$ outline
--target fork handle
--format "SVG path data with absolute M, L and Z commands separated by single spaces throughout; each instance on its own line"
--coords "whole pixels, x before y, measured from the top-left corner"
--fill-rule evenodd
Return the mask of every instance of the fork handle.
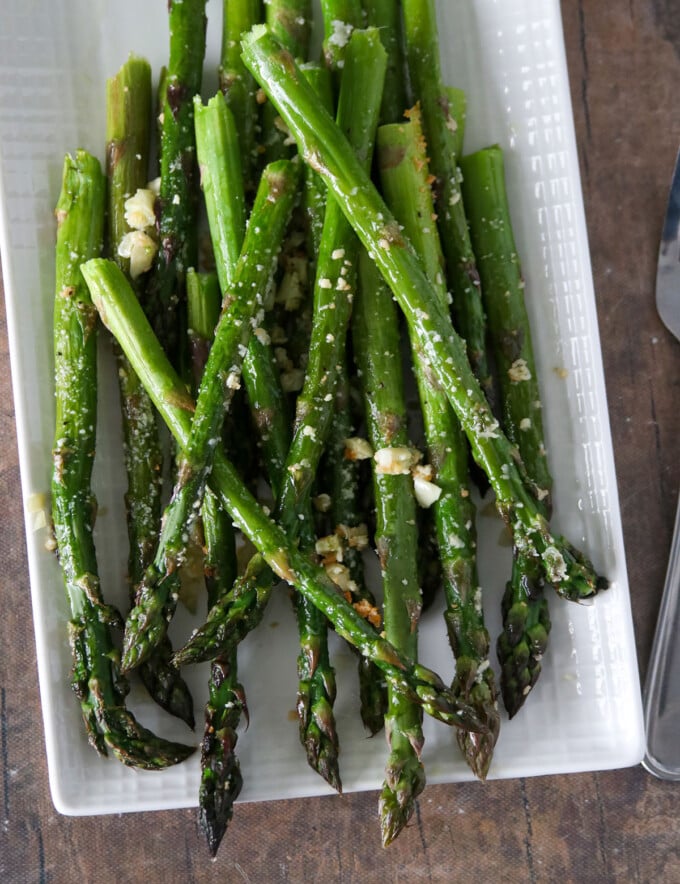
M 680 515 L 680 503 L 679 499 L 666 578 L 649 665 L 643 698 L 646 734 L 646 754 L 642 764 L 650 773 L 664 780 L 680 780 Z

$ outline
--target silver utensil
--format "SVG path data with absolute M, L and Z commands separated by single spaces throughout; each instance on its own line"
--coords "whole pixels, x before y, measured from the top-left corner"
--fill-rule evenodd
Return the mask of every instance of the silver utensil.
M 646 754 L 642 764 L 649 772 L 660 778 L 680 781 L 680 500 L 679 500 L 664 589 L 643 697 L 646 732 Z M 661 319 L 674 336 L 680 340 L 680 156 L 679 152 L 673 176 L 659 252 L 656 285 L 656 304 Z

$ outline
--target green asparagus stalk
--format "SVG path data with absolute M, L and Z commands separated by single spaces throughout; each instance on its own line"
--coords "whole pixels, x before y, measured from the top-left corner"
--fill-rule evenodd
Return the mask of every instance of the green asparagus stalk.
M 398 314 L 389 289 L 364 251 L 360 260 L 360 283 L 353 321 L 355 356 L 361 375 L 369 440 L 375 452 L 373 467 L 376 520 L 375 543 L 380 560 L 383 586 L 384 634 L 393 645 L 414 660 L 417 655 L 417 627 L 422 606 L 417 567 L 418 537 L 413 482 L 408 464 L 403 470 L 395 463 L 396 452 L 410 453 L 402 376 Z M 380 800 L 380 814 L 383 846 L 390 844 L 410 819 L 415 809 L 415 801 L 425 786 L 425 773 L 420 758 L 423 742 L 421 709 L 398 690 L 388 685 L 388 707 L 384 720 L 389 752 Z M 384 466 L 379 458 L 380 453 L 391 456 L 391 462 Z
M 262 6 L 261 0 L 224 0 L 223 7 L 221 55 L 218 73 L 220 88 L 232 113 L 236 122 L 246 191 L 250 193 L 255 190 L 258 159 L 257 149 L 259 117 L 259 108 L 256 98 L 257 87 L 252 77 L 241 61 L 240 37 L 249 31 L 252 26 L 263 21 Z
M 457 122 L 450 112 L 448 92 L 442 84 L 434 0 L 402 0 L 404 43 L 413 103 L 420 102 L 432 173 L 436 176 L 436 205 L 449 282 L 454 297 L 453 308 L 457 331 L 466 342 L 469 361 L 485 393 L 491 401 L 492 391 L 491 378 L 486 356 L 485 335 L 485 321 L 478 274 L 467 228 L 464 205 L 461 195 L 455 150 Z
M 106 183 L 97 160 L 83 151 L 65 159 L 62 186 L 56 209 L 57 232 L 54 334 L 56 392 L 56 423 L 51 486 L 53 522 L 59 560 L 71 609 L 69 636 L 73 657 L 72 686 L 78 698 L 90 743 L 102 755 L 109 749 L 125 764 L 155 770 L 185 760 L 194 748 L 162 740 L 140 725 L 124 705 L 127 686 L 120 672 L 118 655 L 109 628 L 120 623 L 119 614 L 102 600 L 93 536 L 96 502 L 90 485 L 94 457 L 97 401 L 97 315 L 81 273 L 81 264 L 99 254 L 102 246 Z
M 310 492 L 331 424 L 338 366 L 341 361 L 351 308 L 358 242 L 336 203 L 329 199 L 326 209 L 317 265 L 317 276 L 314 288 L 314 315 L 305 383 L 298 399 L 293 439 L 282 475 L 282 485 L 277 505 L 277 513 L 284 531 L 293 539 L 298 536 L 302 525 L 311 524 Z M 302 738 L 311 764 L 338 789 L 337 758 L 337 739 L 331 713 L 334 690 L 334 678 L 328 658 L 326 628 L 323 618 L 303 596 L 296 603 L 301 644 L 298 705 Z M 377 31 L 354 31 L 347 47 L 337 116 L 340 127 L 349 133 L 352 145 L 365 167 L 369 168 L 380 103 L 386 58 Z
M 205 45 L 206 18 L 205 13 L 206 0 L 168 0 L 170 44 L 169 61 L 162 83 L 160 102 L 160 157 L 161 179 L 157 210 L 159 247 L 146 294 L 146 309 L 161 339 L 175 361 L 179 360 L 178 305 L 184 301 L 186 270 L 197 263 L 197 228 L 198 186 L 193 120 L 193 96 L 200 92 Z
M 304 61 L 308 58 L 313 19 L 312 0 L 266 0 L 266 24 L 293 56 Z
M 297 171 L 287 160 L 266 169 L 262 176 L 245 241 L 234 274 L 233 283 L 225 294 L 222 313 L 201 384 L 192 423 L 191 445 L 183 450 L 173 497 L 166 508 L 157 551 L 140 585 L 135 606 L 127 617 L 122 666 L 126 671 L 142 663 L 165 633 L 176 606 L 179 575 L 177 569 L 183 558 L 190 530 L 220 436 L 223 420 L 234 390 L 240 386 L 240 370 L 252 330 L 259 327 L 264 313 L 263 305 L 276 257 L 291 210 L 297 187 Z
M 456 157 L 459 162 L 463 155 L 464 139 L 466 126 L 467 108 L 467 94 L 462 90 L 455 87 L 445 86 L 444 91 L 448 100 L 448 111 L 452 119 L 456 123 L 453 127 L 453 147 Z
M 422 706 L 426 713 L 447 724 L 475 729 L 484 729 L 472 710 L 458 705 L 438 675 L 421 664 L 409 660 L 373 629 L 364 619 L 335 589 L 325 572 L 289 542 L 284 532 L 265 513 L 252 496 L 234 468 L 217 444 L 209 483 L 238 528 L 250 539 L 276 574 L 311 600 L 324 614 L 339 634 L 377 664 L 390 682 Z M 100 316 L 124 350 L 179 446 L 184 450 L 189 446 L 192 432 L 191 412 L 195 407 L 183 384 L 170 364 L 123 275 L 113 262 L 94 258 L 82 267 L 82 272 Z
M 157 540 L 161 509 L 162 456 L 154 407 L 125 356 L 116 347 L 123 427 L 123 441 L 128 488 L 125 496 L 129 542 L 128 575 L 133 603 L 136 588 L 152 558 Z M 128 273 L 130 260 L 119 255 L 119 248 L 125 236 L 132 232 L 125 219 L 125 203 L 138 189 L 146 187 L 149 149 L 149 128 L 151 113 L 151 69 L 146 59 L 130 57 L 116 75 L 107 82 L 107 175 L 109 183 L 109 201 L 108 212 L 112 250 L 120 267 Z M 155 701 L 169 712 L 179 717 L 194 728 L 193 703 L 189 690 L 176 668 L 169 663 L 173 651 L 167 637 L 147 662 L 139 668 L 141 680 Z
M 405 64 L 402 46 L 400 4 L 394 0 L 363 0 L 368 26 L 379 28 L 383 45 L 387 53 L 388 63 L 386 75 L 386 88 L 384 88 L 381 112 L 381 124 L 397 123 L 403 116 L 408 106 L 406 90 Z
M 317 258 L 320 248 L 327 197 L 325 184 L 318 174 L 306 165 L 305 170 L 305 185 L 304 208 L 308 226 L 307 247 L 312 263 L 312 269 L 315 270 Z M 331 76 L 328 69 L 317 63 L 309 63 L 301 66 L 301 70 L 324 107 L 329 113 L 333 113 L 333 97 Z
M 187 274 L 187 310 L 190 360 L 192 368 L 192 388 L 198 390 L 205 367 L 215 328 L 219 320 L 222 299 L 217 274 L 213 272 L 199 272 L 191 267 Z
M 215 856 L 233 814 L 233 805 L 242 788 L 242 775 L 235 749 L 238 737 L 237 729 L 242 713 L 246 712 L 245 693 L 238 680 L 236 649 L 212 663 L 208 688 L 209 698 L 205 708 L 205 724 L 201 750 L 201 780 L 199 788 L 199 822 L 206 837 L 211 855 Z M 230 590 L 236 578 L 237 566 L 234 533 L 231 520 L 210 488 L 205 488 L 201 516 L 205 546 L 204 568 L 210 608 Z M 187 278 L 188 312 L 192 358 L 196 390 L 200 383 L 219 316 L 221 299 L 216 275 L 198 274 L 190 270 Z
M 225 296 L 230 289 L 246 229 L 245 195 L 241 160 L 239 156 L 239 143 L 235 119 L 219 93 L 204 106 L 199 96 L 195 97 L 195 119 L 197 152 L 202 173 L 201 178 L 215 256 L 216 269 L 221 290 Z M 254 421 L 258 427 L 269 480 L 275 489 L 278 485 L 290 438 L 287 406 L 269 344 L 269 334 L 258 324 L 249 342 L 243 365 L 243 375 Z
M 361 0 L 321 0 L 321 7 L 324 33 L 323 42 L 323 57 L 328 68 L 337 76 L 342 71 L 347 46 L 353 30 L 364 26 L 364 13 Z
M 345 353 L 337 384 L 334 415 L 325 455 L 326 480 L 330 496 L 328 513 L 330 517 L 329 534 L 337 539 L 342 551 L 342 566 L 348 579 L 346 590 L 353 604 L 360 610 L 365 610 L 376 626 L 381 625 L 375 599 L 365 582 L 362 552 L 364 531 L 368 542 L 368 530 L 364 522 L 364 508 L 361 503 L 362 461 L 346 456 L 346 444 L 348 439 L 356 436 L 346 355 Z M 363 724 L 372 736 L 383 728 L 387 704 L 387 686 L 380 670 L 365 657 L 359 656 L 358 671 L 360 698 L 360 712 Z
M 496 494 L 497 508 L 510 525 L 517 544 L 540 564 L 542 574 L 564 598 L 579 601 L 589 597 L 607 585 L 581 553 L 561 537 L 552 535 L 538 505 L 534 487 L 528 481 L 514 448 L 493 417 L 484 394 L 466 358 L 465 345 L 453 328 L 415 253 L 369 179 L 335 122 L 326 114 L 291 57 L 264 28 L 256 28 L 243 40 L 244 60 L 276 106 L 296 140 L 302 156 L 323 178 L 393 291 L 435 377 L 444 388 L 468 438 L 475 460 L 485 472 Z
M 524 301 L 524 286 L 513 234 L 505 186 L 503 154 L 499 147 L 491 147 L 473 154 L 461 161 L 465 178 L 463 188 L 469 208 L 470 231 L 481 274 L 491 342 L 499 377 L 504 426 L 510 440 L 517 446 L 528 473 L 539 489 L 542 511 L 549 517 L 551 506 L 550 494 L 552 483 L 545 449 L 539 385 L 532 344 L 531 331 Z M 550 619 L 547 601 L 544 597 L 541 575 L 534 562 L 515 545 L 511 577 L 507 584 L 502 604 L 504 627 L 497 646 L 501 670 L 501 687 L 505 706 L 511 717 L 520 709 L 539 676 L 550 629 Z
M 294 436 L 287 460 L 279 511 L 295 518 L 296 508 L 308 499 L 333 415 L 338 365 L 342 360 L 354 291 L 359 243 L 335 199 L 328 197 L 320 245 L 314 291 L 314 317 L 305 384 L 298 398 Z M 369 171 L 378 118 L 386 60 L 378 32 L 374 29 L 354 32 L 348 43 L 337 115 L 338 127 L 347 136 L 349 145 L 362 169 Z
M 266 12 L 265 22 L 293 55 L 303 63 L 308 59 L 311 33 L 312 11 L 310 0 L 267 0 L 265 8 Z M 282 125 L 275 108 L 267 101 L 262 107 L 262 126 L 264 153 L 264 161 L 269 162 L 275 159 L 290 157 L 293 152 L 293 147 L 285 129 Z
M 475 508 L 469 494 L 468 448 L 464 434 L 443 390 L 428 371 L 417 339 L 412 339 L 413 361 L 419 391 L 430 465 L 434 471 L 432 482 L 437 485 L 439 497 L 433 504 L 439 555 L 443 566 L 444 588 L 447 604 L 445 615 L 450 641 L 456 662 L 456 674 L 452 689 L 457 696 L 475 707 L 481 719 L 487 721 L 489 733 L 484 735 L 459 734 L 458 741 L 466 760 L 477 776 L 486 779 L 500 725 L 494 675 L 489 663 L 489 635 L 484 623 L 476 561 Z M 417 114 L 407 123 L 380 127 L 378 134 L 378 154 L 382 189 L 387 202 L 412 243 L 438 295 L 443 310 L 448 305 L 442 270 L 443 258 L 436 228 L 424 139 Z

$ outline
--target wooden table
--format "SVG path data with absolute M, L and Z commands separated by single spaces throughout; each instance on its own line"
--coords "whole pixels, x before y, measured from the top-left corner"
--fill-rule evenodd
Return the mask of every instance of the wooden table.
M 473 880 L 483 882 L 680 882 L 680 788 L 651 778 L 642 768 L 611 772 L 426 788 L 413 824 L 387 852 L 379 846 L 375 793 L 287 802 L 285 808 L 264 804 L 239 806 L 217 862 L 210 863 L 197 835 L 194 810 L 93 818 L 67 818 L 57 815 L 49 797 L 35 662 L 6 334 L 0 336 L 0 417 L 1 581 L 0 653 L 0 747 L 1 753 L 0 880 L 11 882 L 225 882 L 400 882 Z M 680 477 L 680 348 L 663 327 L 654 311 L 653 292 L 657 246 L 669 180 L 680 138 L 680 24 L 675 0 L 563 0 L 564 25 L 594 272 L 640 667 L 644 678 L 662 587 Z

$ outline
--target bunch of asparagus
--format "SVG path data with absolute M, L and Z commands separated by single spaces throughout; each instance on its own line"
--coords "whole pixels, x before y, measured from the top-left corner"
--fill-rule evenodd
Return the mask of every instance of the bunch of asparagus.
M 384 725 L 389 748 L 380 803 L 383 844 L 389 844 L 409 820 L 424 784 L 422 713 L 456 727 L 459 747 L 476 776 L 486 778 L 501 725 L 475 558 L 475 513 L 471 492 L 471 467 L 486 478 L 513 538 L 514 560 L 503 603 L 504 630 L 498 644 L 503 699 L 510 715 L 516 714 L 537 679 L 550 627 L 544 583 L 566 599 L 581 601 L 606 586 L 583 555 L 549 529 L 551 481 L 546 462 L 536 370 L 498 147 L 463 157 L 464 97 L 441 82 L 433 0 L 324 0 L 322 62 L 310 61 L 311 2 L 225 2 L 219 93 L 204 104 L 199 96 L 205 53 L 205 0 L 170 1 L 170 57 L 159 86 L 160 183 L 150 183 L 151 70 L 143 59 L 130 58 L 108 85 L 108 235 L 104 236 L 106 181 L 96 160 L 81 151 L 66 160 L 58 217 L 55 337 L 57 412 L 52 490 L 55 537 L 72 610 L 73 683 L 92 745 L 135 766 L 159 768 L 184 760 L 193 748 L 163 741 L 140 726 L 125 707 L 126 675 L 136 668 L 154 700 L 193 727 L 193 706 L 179 666 L 212 661 L 201 756 L 200 819 L 213 856 L 220 845 L 243 781 L 234 747 L 246 701 L 238 670 L 238 644 L 257 625 L 279 580 L 291 586 L 300 639 L 297 706 L 301 740 L 309 762 L 336 790 L 341 788 L 333 705 L 336 690 L 328 643 L 328 626 L 358 650 L 362 720 L 373 735 Z M 126 618 L 121 659 L 111 634 L 122 618 L 102 600 L 92 535 L 95 507 L 90 481 L 95 444 L 97 313 L 116 341 L 125 440 L 131 609 Z M 457 670 L 451 687 L 417 661 L 417 633 L 426 578 L 419 556 L 423 529 L 434 534 L 444 593 L 444 615 Z M 183 568 L 197 546 L 202 555 L 209 611 L 205 624 L 174 652 L 166 635 L 181 593 Z M 425 451 L 415 448 L 402 379 L 409 362 L 417 383 Z M 382 606 L 363 582 L 362 551 L 373 545 L 381 563 Z M 197 232 L 201 192 L 210 228 L 209 257 L 199 255 Z M 251 420 L 259 436 L 257 458 L 238 444 L 242 422 Z M 235 529 L 251 542 L 256 551 L 239 571 Z M 175 439 L 163 468 L 159 418 Z M 172 475 L 172 493 L 161 515 L 161 476 Z M 270 493 L 267 511 L 255 496 L 265 482 Z M 370 463 L 372 484 L 361 477 Z

